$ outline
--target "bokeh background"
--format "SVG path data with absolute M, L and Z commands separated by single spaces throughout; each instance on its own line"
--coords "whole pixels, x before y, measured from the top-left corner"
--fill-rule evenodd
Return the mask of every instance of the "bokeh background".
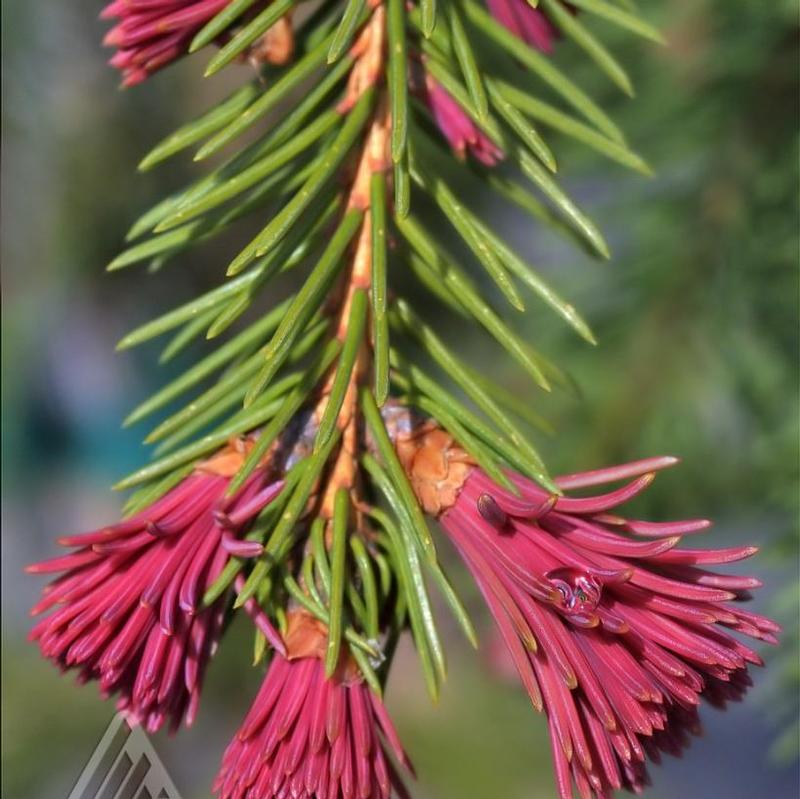
M 767 583 L 753 604 L 786 624 L 785 645 L 772 653 L 747 702 L 723 714 L 705 710 L 706 734 L 681 758 L 654 769 L 648 798 L 798 796 L 798 576 L 797 499 L 798 475 L 797 6 L 790 0 L 657 0 L 644 4 L 670 40 L 667 48 L 645 46 L 609 29 L 603 31 L 636 79 L 637 100 L 622 100 L 567 43 L 555 56 L 620 119 L 631 141 L 658 172 L 654 180 L 632 176 L 584 151 L 554 139 L 563 179 L 606 230 L 615 258 L 597 265 L 520 217 L 494 221 L 585 312 L 601 342 L 597 349 L 584 345 L 532 300 L 526 333 L 573 373 L 583 395 L 544 397 L 532 390 L 482 337 L 463 330 L 448 331 L 479 367 L 493 373 L 542 411 L 558 432 L 539 441 L 553 470 L 570 470 L 667 451 L 685 458 L 682 466 L 659 479 L 640 509 L 657 517 L 711 515 L 718 522 L 706 543 L 758 542 L 764 552 L 750 568 Z M 182 364 L 154 369 L 152 349 L 116 355 L 113 344 L 131 327 L 213 284 L 234 243 L 221 239 L 149 277 L 142 269 L 102 274 L 133 217 L 193 172 L 189 158 L 143 177 L 134 172 L 139 157 L 165 133 L 221 96 L 238 75 L 202 82 L 203 57 L 190 59 L 136 90 L 119 92 L 100 45 L 99 2 L 3 3 L 3 310 L 2 455 L 3 459 L 2 794 L 6 799 L 57 799 L 67 795 L 110 718 L 110 706 L 40 661 L 25 637 L 39 580 L 22 576 L 22 565 L 53 553 L 55 535 L 89 528 L 114 518 L 122 501 L 106 487 L 145 459 L 138 429 L 120 431 L 119 419 Z M 554 794 L 543 725 L 515 685 L 492 677 L 485 653 L 475 658 L 446 622 L 451 674 L 439 707 L 430 707 L 410 648 L 400 649 L 387 700 L 419 770 L 419 799 L 548 799 Z M 211 670 L 198 724 L 174 740 L 159 734 L 154 742 L 186 798 L 206 796 L 222 749 L 255 692 L 261 676 L 249 667 L 249 631 L 236 622 Z M 474 587 L 457 571 L 456 580 L 474 613 L 485 622 Z

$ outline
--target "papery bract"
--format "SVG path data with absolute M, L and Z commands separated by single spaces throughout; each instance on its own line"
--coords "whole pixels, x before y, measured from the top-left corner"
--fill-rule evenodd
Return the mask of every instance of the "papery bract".
M 394 791 L 403 798 L 408 795 L 386 749 L 407 769 L 411 767 L 383 703 L 364 683 L 356 667 L 345 659 L 332 677 L 326 678 L 322 659 L 325 630 L 303 614 L 292 612 L 287 643 L 290 659 L 277 655 L 272 660 L 258 694 L 234 739 L 227 748 L 213 789 L 220 799 L 277 799 L 282 796 L 297 799 L 388 799 Z M 298 618 L 304 627 L 311 625 L 311 632 L 300 633 L 305 638 L 300 653 L 292 640 Z
M 476 126 L 467 113 L 449 93 L 430 76 L 426 76 L 426 100 L 438 128 L 458 157 L 462 159 L 469 153 L 486 166 L 493 166 L 503 158 L 503 152 Z
M 756 652 L 723 629 L 775 644 L 778 625 L 737 605 L 761 584 L 757 579 L 717 573 L 705 567 L 749 558 L 757 549 L 748 546 L 708 551 L 678 548 L 682 536 L 695 534 L 710 526 L 706 519 L 659 523 L 625 519 L 611 512 L 647 487 L 658 470 L 674 464 L 675 458 L 655 458 L 604 470 L 576 474 L 556 480 L 563 490 L 580 489 L 632 477 L 632 482 L 608 493 L 589 497 L 556 497 L 520 475 L 510 474 L 519 497 L 498 486 L 477 468 L 472 468 L 454 503 L 445 509 L 439 520 L 471 571 L 493 615 L 523 683 L 535 707 L 547 714 L 560 797 L 571 799 L 573 782 L 582 797 L 608 796 L 613 789 L 626 788 L 639 792 L 648 781 L 644 758 L 659 761 L 661 751 L 677 754 L 700 728 L 697 708 L 702 697 L 718 708 L 741 697 L 751 682 L 746 667 L 763 662 Z
M 186 54 L 192 38 L 199 29 L 229 4 L 229 0 L 114 0 L 102 10 L 101 17 L 105 19 L 118 19 L 117 24 L 105 35 L 104 44 L 118 49 L 109 62 L 123 73 L 123 85 L 131 86 L 141 82 L 153 73 Z
M 528 44 L 545 53 L 551 53 L 558 33 L 542 9 L 534 8 L 525 0 L 486 0 L 486 4 L 493 17 L 516 36 Z
M 261 554 L 261 543 L 239 539 L 251 521 L 280 492 L 283 483 L 270 480 L 266 468 L 257 469 L 237 494 L 229 499 L 224 498 L 232 473 L 243 456 L 232 448 L 205 463 L 150 507 L 115 525 L 81 535 L 62 537 L 58 542 L 77 551 L 27 567 L 32 574 L 64 572 L 46 588 L 32 615 L 53 611 L 38 622 L 30 634 L 44 655 L 64 670 L 78 668 L 80 681 L 98 679 L 103 696 L 118 694 L 118 709 L 125 711 L 131 721 L 143 724 L 153 732 L 170 718 L 172 727 L 191 723 L 196 715 L 204 669 L 220 635 L 225 607 L 224 597 L 205 609 L 201 603 L 204 593 L 220 574 L 231 556 L 250 557 Z M 264 615 L 250 608 L 273 645 L 282 648 L 281 639 Z

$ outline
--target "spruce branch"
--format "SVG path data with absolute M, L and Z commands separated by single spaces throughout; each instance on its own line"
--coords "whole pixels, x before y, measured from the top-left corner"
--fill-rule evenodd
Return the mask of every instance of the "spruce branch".
M 168 406 L 174 410 L 146 436 L 157 445 L 155 461 L 119 482 L 117 488 L 141 485 L 135 508 L 169 490 L 190 465 L 233 436 L 255 436 L 227 489 L 233 498 L 264 463 L 276 461 L 298 419 L 305 419 L 304 453 L 287 474 L 282 500 L 263 511 L 275 529 L 257 520 L 247 538 L 265 548 L 237 589 L 236 607 L 255 601 L 274 605 L 280 585 L 330 628 L 326 672 L 336 669 L 346 596 L 359 593 L 342 573 L 348 518 L 369 542 L 368 518 L 390 535 L 394 560 L 407 561 L 410 618 L 432 693 L 444 675 L 444 660 L 416 559 L 421 555 L 441 581 L 435 549 L 380 412 L 394 386 L 406 402 L 437 419 L 495 481 L 515 492 L 505 472 L 511 467 L 560 492 L 516 417 L 542 423 L 538 416 L 461 363 L 435 331 L 414 313 L 414 297 L 395 287 L 393 275 L 407 269 L 434 298 L 490 334 L 540 388 L 569 387 L 569 377 L 516 333 L 477 281 L 481 269 L 514 312 L 526 311 L 520 285 L 535 293 L 590 343 L 595 339 L 586 321 L 462 201 L 465 182 L 479 182 L 607 258 L 609 250 L 596 226 L 557 185 L 555 157 L 538 124 L 554 129 L 635 170 L 648 171 L 611 119 L 547 57 L 556 28 L 573 40 L 624 90 L 631 92 L 626 73 L 586 27 L 554 1 L 533 14 L 544 40 L 515 25 L 495 6 L 490 14 L 472 0 L 405 6 L 396 0 L 321 4 L 297 27 L 291 21 L 296 3 L 235 1 L 214 6 L 200 3 L 208 17 L 193 16 L 185 34 L 189 53 L 220 43 L 205 72 L 208 77 L 242 57 L 264 73 L 159 143 L 139 164 L 146 170 L 193 147 L 196 162 L 226 150 L 222 163 L 143 214 L 127 235 L 131 244 L 110 265 L 110 269 L 169 259 L 213 238 L 240 219 L 258 214 L 267 224 L 231 261 L 220 286 L 140 327 L 118 344 L 125 349 L 178 329 L 161 356 L 168 361 L 200 336 L 215 340 L 259 305 L 272 279 L 286 271 L 312 268 L 293 295 L 249 324 L 130 413 L 125 424 L 134 424 Z M 334 544 L 336 585 L 333 595 L 323 551 L 306 552 L 295 581 L 291 564 L 306 529 Z M 415 363 L 412 344 L 422 348 L 467 397 L 468 405 Z M 646 37 L 653 32 L 637 16 L 594 2 L 589 10 Z M 541 199 L 494 171 L 500 161 L 512 162 Z M 374 600 L 347 611 L 376 630 Z M 422 225 L 412 208 L 427 194 L 438 211 Z M 446 225 L 467 260 L 430 232 Z M 381 494 L 397 517 L 391 524 L 371 504 Z M 209 591 L 209 602 L 221 595 L 245 562 Z M 448 585 L 444 593 L 474 638 L 457 598 Z M 552 103 L 553 95 L 583 117 L 582 122 Z M 174 401 L 200 388 L 200 393 L 176 410 Z M 260 130 L 253 142 L 239 146 L 243 133 Z M 288 98 L 297 98 L 287 112 L 275 112 Z M 276 568 L 286 571 L 283 583 L 273 575 Z M 375 444 L 377 459 L 362 454 Z
M 769 621 L 722 604 L 756 586 L 750 579 L 721 576 L 696 567 L 751 556 L 750 548 L 704 553 L 674 549 L 680 537 L 708 526 L 704 519 L 659 525 L 610 514 L 675 461 L 666 457 L 557 479 L 551 475 L 522 423 L 549 429 L 531 405 L 488 380 L 460 358 L 420 307 L 420 298 L 484 332 L 541 391 L 573 390 L 571 376 L 514 329 L 531 293 L 589 344 L 596 340 L 586 320 L 490 227 L 469 197 L 518 208 L 601 259 L 611 254 L 599 227 L 561 185 L 554 146 L 564 136 L 644 176 L 650 171 L 612 119 L 550 55 L 562 36 L 624 94 L 634 95 L 628 72 L 591 28 L 595 16 L 651 41 L 660 37 L 627 3 L 502 0 L 323 0 L 314 7 L 291 0 L 115 0 L 105 13 L 121 20 L 105 39 L 128 86 L 184 55 L 215 45 L 205 77 L 244 61 L 254 75 L 243 87 L 160 141 L 139 163 L 143 171 L 191 151 L 200 176 L 139 216 L 109 271 L 146 263 L 154 271 L 249 218 L 258 233 L 220 267 L 220 285 L 139 326 L 117 344 L 123 350 L 171 334 L 160 357 L 167 362 L 202 337 L 215 342 L 207 354 L 130 412 L 126 426 L 168 412 L 144 438 L 155 446 L 152 462 L 116 483 L 134 489 L 120 525 L 64 542 L 84 548 L 37 570 L 94 569 L 103 555 L 137 554 L 119 603 L 146 584 L 140 607 L 98 662 L 92 660 L 103 638 L 66 645 L 56 622 L 42 637 L 44 652 L 67 664 L 84 660 L 155 730 L 169 713 L 177 724 L 194 716 L 201 668 L 216 645 L 225 616 L 242 608 L 255 624 L 254 662 L 271 657 L 265 688 L 226 757 L 216 787 L 223 796 L 356 796 L 387 796 L 402 783 L 386 764 L 384 740 L 408 764 L 380 700 L 397 638 L 409 628 L 429 693 L 437 698 L 448 667 L 430 588 L 434 586 L 470 643 L 478 639 L 466 607 L 445 574 L 426 517 L 438 518 L 476 578 L 534 705 L 549 714 L 559 794 L 606 795 L 616 787 L 640 788 L 646 778 L 630 747 L 669 748 L 653 730 L 693 728 L 692 709 L 707 679 L 722 698 L 736 698 L 755 653 L 708 626 L 718 623 L 771 643 L 778 629 Z M 184 685 L 170 682 L 168 714 L 149 683 L 167 649 L 178 663 L 181 639 L 196 645 Z M 267 298 L 276 278 L 291 271 L 297 279 L 290 296 L 276 305 Z M 571 497 L 568 491 L 631 478 L 630 484 L 596 497 Z M 127 683 L 121 664 L 136 655 L 140 635 L 147 639 L 139 673 Z M 259 774 L 244 763 L 254 736 L 260 736 Z M 276 722 L 265 721 L 282 690 L 290 709 Z M 682 669 L 679 658 L 703 664 L 703 675 Z M 70 600 L 71 575 L 53 594 Z M 118 611 L 99 602 L 106 622 Z M 613 647 L 619 660 L 609 665 L 603 655 Z

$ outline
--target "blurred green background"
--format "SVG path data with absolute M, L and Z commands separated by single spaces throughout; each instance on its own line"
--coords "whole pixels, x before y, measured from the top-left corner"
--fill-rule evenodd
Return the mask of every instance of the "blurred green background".
M 658 518 L 709 515 L 718 521 L 706 544 L 756 542 L 764 551 L 749 570 L 766 580 L 754 609 L 778 615 L 786 626 L 785 645 L 773 652 L 746 703 L 723 714 L 704 711 L 707 732 L 683 757 L 654 769 L 649 798 L 797 796 L 798 639 L 798 474 L 797 3 L 738 0 L 660 0 L 642 5 L 664 30 L 670 46 L 656 49 L 603 29 L 636 80 L 637 100 L 620 99 L 567 43 L 555 56 L 619 118 L 632 143 L 658 171 L 654 180 L 635 177 L 565 142 L 554 140 L 564 182 L 601 224 L 615 252 L 610 264 L 591 263 L 546 231 L 509 216 L 492 220 L 586 314 L 601 342 L 596 349 L 584 345 L 532 300 L 525 330 L 543 350 L 567 366 L 582 389 L 582 398 L 536 394 L 482 337 L 465 330 L 448 331 L 479 367 L 493 373 L 539 408 L 559 431 L 540 443 L 554 472 L 666 452 L 683 457 L 684 465 L 658 480 L 640 509 Z M 203 57 L 190 59 L 135 90 L 120 93 L 100 47 L 99 2 L 3 4 L 3 311 L 2 454 L 3 459 L 2 794 L 7 799 L 66 797 L 110 717 L 112 708 L 41 661 L 25 638 L 39 581 L 21 576 L 22 565 L 54 552 L 53 537 L 114 519 L 121 501 L 106 486 L 144 460 L 137 430 L 119 431 L 122 416 L 169 375 L 153 366 L 153 350 L 114 355 L 114 344 L 129 328 L 212 284 L 233 252 L 231 240 L 216 241 L 151 277 L 136 269 L 108 276 L 102 273 L 133 217 L 194 171 L 188 159 L 142 177 L 134 172 L 139 157 L 164 134 L 223 94 L 241 75 L 201 82 Z M 429 706 L 411 650 L 400 648 L 387 699 L 419 771 L 419 799 L 550 799 L 553 789 L 544 726 L 515 685 L 492 678 L 485 653 L 474 658 L 447 622 L 451 677 L 438 708 Z M 261 676 L 247 666 L 251 642 L 245 625 L 235 623 L 211 670 L 197 726 L 173 740 L 158 734 L 155 743 L 186 799 L 205 796 L 222 750 L 255 692 Z M 486 621 L 474 589 L 458 570 L 455 578 L 476 616 Z M 492 649 L 488 623 L 483 650 Z

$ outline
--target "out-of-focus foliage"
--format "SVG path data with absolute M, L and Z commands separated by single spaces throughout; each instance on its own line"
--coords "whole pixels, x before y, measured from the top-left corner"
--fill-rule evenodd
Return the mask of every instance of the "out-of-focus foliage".
M 569 365 L 584 398 L 532 399 L 559 430 L 543 447 L 552 470 L 582 468 L 661 451 L 681 455 L 685 465 L 654 484 L 649 512 L 663 514 L 679 500 L 681 513 L 715 516 L 720 530 L 713 542 L 753 539 L 765 548 L 758 567 L 771 586 L 758 608 L 781 612 L 788 631 L 780 654 L 768 653 L 767 691 L 757 691 L 747 709 L 730 714 L 730 740 L 748 739 L 774 713 L 773 740 L 797 717 L 797 419 L 797 4 L 743 0 L 660 0 L 649 5 L 671 44 L 659 51 L 621 37 L 611 45 L 635 77 L 638 98 L 632 103 L 609 92 L 602 100 L 658 174 L 653 180 L 630 176 L 558 141 L 566 185 L 593 208 L 614 250 L 611 264 L 590 263 L 517 218 L 498 220 L 532 262 L 560 276 L 601 341 L 597 349 L 576 342 L 544 313 L 530 322 L 548 354 Z M 48 3 L 4 5 L 4 313 L 3 317 L 4 661 L 3 796 L 14 797 L 64 795 L 88 755 L 108 710 L 91 691 L 79 691 L 45 667 L 23 641 L 33 587 L 18 575 L 21 564 L 49 553 L 49 538 L 115 515 L 104 485 L 141 461 L 136 434 L 119 434 L 116 420 L 161 379 L 143 372 L 153 353 L 113 357 L 110 345 L 139 318 L 136 306 L 157 304 L 154 313 L 198 292 L 223 265 L 224 245 L 202 252 L 191 271 L 176 265 L 159 277 L 158 296 L 138 274 L 101 275 L 129 219 L 187 176 L 170 171 L 134 179 L 131 169 L 145 150 L 184 118 L 210 104 L 196 92 L 203 58 L 167 71 L 146 87 L 114 97 L 115 76 L 103 66 L 93 4 Z M 521 694 L 460 665 L 455 629 L 453 636 L 453 679 L 438 715 L 427 707 L 422 687 L 397 673 L 389 699 L 411 752 L 427 777 L 418 797 L 551 796 L 542 720 L 533 717 Z M 157 739 L 169 762 L 190 763 L 175 779 L 199 797 L 216 767 L 215 758 L 252 695 L 256 680 L 232 688 L 230 679 L 246 665 L 224 660 L 211 668 L 210 697 L 195 729 L 176 745 Z M 699 795 L 778 795 L 796 783 L 795 771 L 771 772 L 766 757 L 753 760 L 746 786 L 725 782 L 724 757 L 735 763 L 738 751 L 712 750 L 713 739 L 696 743 L 684 764 Z M 657 797 L 688 795 L 669 760 L 657 773 Z M 484 366 L 515 388 L 516 371 L 492 358 Z M 575 82 L 601 93 L 605 83 L 578 68 Z M 789 731 L 778 746 L 784 758 L 796 754 L 796 732 Z M 459 730 L 450 747 L 434 749 L 439 729 Z M 483 342 L 464 338 L 462 345 L 480 367 Z M 568 65 L 574 51 L 565 41 L 556 58 Z M 221 97 L 226 87 L 200 88 Z M 68 730 L 52 721 L 68 716 Z M 51 753 L 49 767 L 36 753 Z

